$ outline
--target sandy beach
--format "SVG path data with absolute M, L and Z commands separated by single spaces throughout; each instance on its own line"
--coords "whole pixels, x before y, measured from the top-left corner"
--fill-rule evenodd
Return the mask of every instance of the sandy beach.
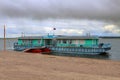
M 70 57 L 57 56 L 49 55 L 36 54 L 20 52 L 10 51 L 0 51 L 0 80 L 120 80 L 120 61 L 103 60 L 91 59 L 86 58 Z

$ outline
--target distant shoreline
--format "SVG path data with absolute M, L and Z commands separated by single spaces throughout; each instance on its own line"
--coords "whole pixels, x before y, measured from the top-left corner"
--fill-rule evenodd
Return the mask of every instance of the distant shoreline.
M 120 38 L 120 36 L 100 36 L 100 38 Z
M 17 38 L 5 38 L 7 39 L 19 39 Z M 4 39 L 4 38 L 0 38 L 0 39 Z
M 120 36 L 99 36 L 99 38 L 120 38 Z M 18 39 L 18 37 L 14 38 L 5 38 L 7 39 Z M 0 38 L 0 39 L 4 39 L 4 38 Z

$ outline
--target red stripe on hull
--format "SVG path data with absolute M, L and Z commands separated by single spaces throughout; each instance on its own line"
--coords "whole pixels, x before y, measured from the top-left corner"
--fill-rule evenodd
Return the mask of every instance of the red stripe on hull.
M 52 51 L 48 48 L 35 48 L 33 49 L 32 47 L 31 49 L 27 49 L 23 51 L 25 52 L 32 53 L 38 53 L 42 54 L 45 53 L 43 54 L 47 53 L 47 54 L 51 52 Z

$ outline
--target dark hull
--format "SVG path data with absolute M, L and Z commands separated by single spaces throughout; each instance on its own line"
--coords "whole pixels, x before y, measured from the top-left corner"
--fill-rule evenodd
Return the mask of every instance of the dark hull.
M 74 47 L 48 47 L 50 48 L 52 52 L 59 53 L 72 54 L 100 54 L 105 53 L 112 48 L 88 48 Z
M 52 47 L 47 47 L 47 49 L 49 49 L 52 53 L 58 53 L 59 54 L 59 53 L 65 53 L 65 54 L 101 54 L 101 53 L 104 53 L 111 49 L 110 47 L 100 48 L 99 47 L 89 47 L 88 49 L 87 47 L 54 47 L 52 46 Z M 32 47 L 29 47 L 29 48 L 24 46 L 16 46 L 16 47 L 14 47 L 14 50 L 16 50 L 16 51 L 24 51 L 24 50 L 29 49 L 29 50 L 27 50 L 27 52 L 38 52 L 39 53 L 39 52 L 44 52 L 44 50 L 40 48 L 37 47 L 34 47 L 32 48 Z M 30 48 L 30 49 L 29 48 Z

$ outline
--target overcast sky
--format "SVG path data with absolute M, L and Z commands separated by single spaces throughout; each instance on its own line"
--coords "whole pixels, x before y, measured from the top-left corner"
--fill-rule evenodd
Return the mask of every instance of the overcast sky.
M 5 23 L 7 30 L 7 37 L 17 37 L 21 36 L 22 31 L 26 35 L 43 35 L 48 33 L 53 34 L 53 33 L 57 34 L 66 35 L 84 35 L 87 33 L 91 33 L 91 35 L 111 35 L 120 36 L 120 0 L 0 0 L 0 37 L 3 37 L 3 26 Z M 55 26 L 56 30 L 54 32 L 53 29 Z

